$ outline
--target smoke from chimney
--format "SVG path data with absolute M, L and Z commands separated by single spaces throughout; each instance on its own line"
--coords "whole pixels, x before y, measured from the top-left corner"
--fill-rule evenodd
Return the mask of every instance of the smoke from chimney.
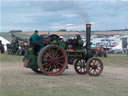
M 76 14 L 80 17 L 84 24 L 87 23 L 85 24 L 89 24 L 90 20 L 89 22 L 89 17 L 87 13 L 88 12 L 84 12 L 86 11 L 80 6 L 79 1 L 75 0 L 73 0 L 73 3 L 75 7 Z

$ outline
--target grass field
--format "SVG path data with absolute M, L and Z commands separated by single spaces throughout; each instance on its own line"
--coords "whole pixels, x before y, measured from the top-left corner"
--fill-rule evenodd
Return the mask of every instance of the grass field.
M 98 77 L 94 77 L 86 75 L 78 75 L 74 70 L 73 66 L 69 66 L 69 69 L 65 71 L 62 75 L 56 76 L 46 76 L 41 74 L 37 74 L 30 70 L 23 67 L 22 58 L 24 57 L 20 56 L 13 56 L 5 54 L 0 54 L 0 61 L 1 66 L 0 77 L 1 81 L 0 86 L 1 84 L 0 92 L 0 96 L 128 96 L 128 56 L 124 55 L 109 55 L 108 58 L 101 58 L 104 64 L 104 70 L 102 74 Z

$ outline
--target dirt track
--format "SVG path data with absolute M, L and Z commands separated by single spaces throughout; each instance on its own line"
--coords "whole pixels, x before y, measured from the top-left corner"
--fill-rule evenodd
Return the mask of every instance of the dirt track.
M 91 95 L 89 96 L 93 96 L 94 94 L 98 94 L 95 96 L 127 96 L 128 92 L 127 93 L 128 85 L 128 67 L 114 67 L 106 65 L 104 66 L 104 70 L 101 76 L 97 77 L 93 77 L 88 75 L 78 75 L 74 70 L 73 66 L 69 66 L 69 69 L 65 71 L 62 75 L 56 76 L 48 76 L 34 73 L 31 69 L 28 69 L 24 68 L 22 62 L 16 62 L 14 63 L 8 62 L 1 64 L 1 82 L 2 94 L 5 94 L 1 96 L 35 96 L 43 96 L 39 93 L 41 92 L 45 92 L 47 94 L 52 94 L 54 93 L 53 90 L 56 91 L 60 92 L 62 95 L 60 96 L 65 96 L 66 93 L 60 91 L 62 91 L 62 90 L 73 96 L 76 94 L 78 95 L 81 94 L 80 96 L 85 96 L 86 92 L 84 91 L 89 91 L 86 93 Z M 35 95 L 26 95 L 31 93 Z M 13 95 L 6 95 L 7 93 Z M 56 96 L 57 93 L 55 93 L 55 96 Z M 32 90 L 37 90 L 35 91 Z M 69 92 L 71 91 L 72 93 Z M 19 94 L 17 95 L 14 94 Z M 80 90 L 80 94 L 79 92 Z
M 25 68 L 24 68 L 22 63 L 17 63 L 19 62 L 15 63 L 6 63 L 2 64 L 1 74 L 3 79 L 2 83 L 3 81 L 4 83 L 5 79 L 9 80 L 9 82 L 12 78 L 14 82 L 21 78 L 28 79 L 30 76 L 30 78 L 33 77 L 35 81 L 42 82 L 40 79 L 42 78 L 43 81 L 43 78 L 50 78 L 61 79 L 59 78 L 67 79 L 72 82 L 73 82 L 75 77 L 75 81 L 79 80 L 81 78 L 86 80 L 88 78 L 103 78 L 103 79 L 107 78 L 124 80 L 128 80 L 128 68 L 120 68 L 116 67 L 104 66 L 104 70 L 101 76 L 97 77 L 94 77 L 86 75 L 80 75 L 76 73 L 73 66 L 69 65 L 69 69 L 68 70 L 64 70 L 66 71 L 62 74 L 58 76 L 48 76 L 41 74 L 34 73 L 31 69 Z M 10 77 L 11 79 L 9 79 Z

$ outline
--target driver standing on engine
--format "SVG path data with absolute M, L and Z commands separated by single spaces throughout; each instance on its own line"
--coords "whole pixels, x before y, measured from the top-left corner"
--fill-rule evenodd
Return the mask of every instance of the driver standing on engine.
M 44 47 L 43 42 L 44 41 L 41 42 L 42 39 L 43 41 L 43 37 L 40 37 L 38 34 L 38 30 L 34 30 L 36 31 L 31 35 L 30 39 L 29 37 L 30 44 L 34 49 L 34 54 L 37 55 L 37 53 L 38 53 L 40 49 Z

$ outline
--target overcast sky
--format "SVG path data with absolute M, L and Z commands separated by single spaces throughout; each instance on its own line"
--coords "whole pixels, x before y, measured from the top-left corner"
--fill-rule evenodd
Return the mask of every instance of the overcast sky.
M 85 30 L 85 25 L 83 24 L 90 23 L 92 24 L 92 30 L 104 30 L 121 29 L 128 28 L 128 0 L 0 0 L 2 2 L 0 3 L 1 9 L 1 32 L 7 32 L 11 30 L 15 30 L 32 31 L 36 29 L 40 31 L 46 30 L 51 31 L 62 29 L 73 30 Z

